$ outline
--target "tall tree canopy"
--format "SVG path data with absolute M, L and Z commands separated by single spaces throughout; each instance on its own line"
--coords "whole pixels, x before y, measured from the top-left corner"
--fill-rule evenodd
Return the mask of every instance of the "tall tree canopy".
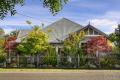
M 117 49 L 118 53 L 120 53 L 120 25 L 118 25 L 118 27 L 115 32 L 116 33 L 111 33 L 109 36 L 109 38 L 114 44 Z
M 10 32 L 10 36 L 16 36 L 17 38 L 19 31 L 17 30 L 13 30 L 15 31 Z
M 15 6 L 18 5 L 23 6 L 25 2 L 25 0 L 0 0 L 0 19 L 3 19 L 9 12 L 12 16 L 13 15 L 16 13 Z M 67 3 L 69 1 L 67 0 L 39 0 L 42 1 L 43 5 L 43 7 L 47 8 L 51 11 L 49 12 L 52 12 L 52 14 L 55 14 L 62 9 L 63 5 Z
M 0 29 L 0 36 L 3 36 L 5 33 L 3 29 L 1 27 Z
M 48 39 L 48 35 L 38 27 L 34 27 L 32 31 L 26 36 L 18 46 L 17 48 L 19 52 L 24 53 L 26 55 L 33 55 L 31 56 L 36 55 L 46 50 L 47 50 L 47 49 L 49 46 Z
M 5 33 L 3 29 L 1 27 L 0 30 L 0 47 L 4 47 L 3 46 L 5 40 L 4 35 Z
M 64 47 L 65 53 L 72 55 L 74 55 L 78 54 L 80 49 L 79 44 L 81 40 L 84 36 L 85 35 L 84 31 L 79 32 L 81 33 L 71 33 L 68 38 L 64 41 Z

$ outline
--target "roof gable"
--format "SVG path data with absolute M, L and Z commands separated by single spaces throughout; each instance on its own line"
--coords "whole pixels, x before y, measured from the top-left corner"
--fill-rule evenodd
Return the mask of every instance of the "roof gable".
M 107 37 L 109 36 L 100 30 L 89 24 L 88 25 L 77 31 L 78 32 L 79 32 L 88 28 L 93 30 L 98 33 L 100 34 L 98 35 L 102 35 L 106 37 Z M 95 34 L 94 33 L 94 35 L 95 35 Z
M 22 39 L 26 37 L 31 30 L 20 30 L 18 35 L 17 38 L 16 42 L 21 42 Z
M 73 33 L 71 32 L 75 32 L 80 29 L 84 27 L 72 21 L 65 18 L 63 18 L 55 22 L 43 29 L 45 31 L 49 34 L 50 40 L 48 41 L 53 42 L 58 42 L 58 40 L 64 40 L 68 34 Z M 52 32 L 48 33 L 49 28 L 50 29 L 52 29 Z
M 50 25 L 49 25 L 42 30 L 45 31 L 47 34 L 48 32 L 49 38 L 49 42 L 52 43 L 59 43 L 59 41 L 61 41 L 62 39 L 62 41 L 68 37 L 70 33 L 76 32 L 80 32 L 82 30 L 86 30 L 84 29 L 90 28 L 96 31 L 97 32 L 101 33 L 100 34 L 105 36 L 108 37 L 106 34 L 93 26 L 89 24 L 88 25 L 84 27 L 72 21 L 65 18 L 63 18 L 55 22 Z M 31 30 L 21 30 L 19 33 L 16 41 L 19 42 L 20 42 L 22 38 L 26 37 L 27 35 Z M 52 31 L 51 32 L 47 31 L 51 29 Z

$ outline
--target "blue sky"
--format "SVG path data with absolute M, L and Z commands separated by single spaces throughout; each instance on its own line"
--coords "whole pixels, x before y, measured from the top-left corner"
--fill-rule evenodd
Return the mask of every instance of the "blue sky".
M 47 8 L 43 8 L 42 3 L 41 4 L 40 0 L 26 0 L 25 5 L 23 7 L 17 6 L 16 7 L 17 12 L 19 13 L 21 13 L 14 16 L 10 16 L 8 15 L 4 20 L 0 20 L 0 27 L 4 28 L 5 32 L 8 33 L 13 30 L 18 29 L 30 29 L 30 25 L 29 27 L 26 23 L 26 19 L 27 20 L 33 21 L 31 22 L 36 25 L 41 25 L 39 24 L 44 23 L 46 27 L 49 24 L 53 23 L 53 22 L 62 18 L 67 18 L 80 24 L 84 26 L 88 24 L 89 22 L 97 28 L 105 32 L 105 33 L 109 33 L 113 32 L 115 28 L 116 28 L 118 23 L 120 23 L 120 0 L 69 0 L 69 1 L 59 13 L 55 16 L 52 15 Z M 22 15 L 26 15 L 27 16 L 24 16 Z M 31 16 L 29 17 L 26 17 L 28 16 Z

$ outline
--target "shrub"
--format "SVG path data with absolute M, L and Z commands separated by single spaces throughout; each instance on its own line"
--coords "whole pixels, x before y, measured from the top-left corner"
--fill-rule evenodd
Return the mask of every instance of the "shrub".
M 55 66 L 57 63 L 57 57 L 55 49 L 51 47 L 49 47 L 47 51 L 47 53 L 44 58 L 43 60 L 45 64 Z
M 3 63 L 6 59 L 6 54 L 2 48 L 0 48 L 0 63 Z
M 117 63 L 117 60 L 114 56 L 110 55 L 106 55 L 108 56 L 104 56 L 104 57 L 100 59 L 100 63 L 102 68 L 114 68 Z

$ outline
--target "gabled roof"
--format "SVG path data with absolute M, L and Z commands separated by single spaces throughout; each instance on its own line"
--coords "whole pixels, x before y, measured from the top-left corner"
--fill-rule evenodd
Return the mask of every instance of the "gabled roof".
M 64 40 L 67 36 L 69 34 L 76 31 L 81 29 L 82 28 L 84 27 L 79 24 L 65 18 L 63 18 L 49 25 L 43 29 L 47 34 L 48 32 L 49 38 L 49 42 L 52 43 L 58 43 L 60 39 L 61 40 Z M 16 42 L 20 42 L 22 38 L 26 37 L 27 35 L 31 30 L 21 30 L 18 35 Z M 51 32 L 47 31 L 50 29 L 53 31 Z
M 17 38 L 16 42 L 21 42 L 22 39 L 26 37 L 31 30 L 20 30 L 18 35 Z
M 65 39 L 67 36 L 67 35 L 80 29 L 84 27 L 79 24 L 65 18 L 63 18 L 55 22 L 50 25 L 49 24 L 46 28 L 42 29 L 49 34 L 49 38 L 50 38 L 49 42 L 54 43 L 58 42 L 60 39 L 60 41 Z M 50 29 L 53 31 L 48 33 L 49 28 Z
M 91 25 L 92 24 L 88 24 L 88 25 L 77 31 L 78 32 L 79 32 L 85 29 L 90 28 L 96 31 L 97 32 L 98 32 L 102 35 L 103 35 L 108 38 L 108 34 L 107 36 L 105 33 Z
M 42 30 L 45 31 L 47 34 L 48 32 L 49 38 L 49 42 L 52 43 L 59 43 L 59 41 L 62 41 L 68 37 L 70 33 L 76 32 L 80 32 L 80 31 L 90 27 L 91 28 L 103 35 L 107 37 L 107 35 L 103 32 L 99 30 L 91 25 L 90 24 L 84 27 L 79 24 L 65 18 L 63 18 L 49 25 Z M 24 39 L 31 30 L 21 30 L 18 35 L 16 42 L 20 42 L 23 37 Z M 51 30 L 51 32 L 48 31 Z

